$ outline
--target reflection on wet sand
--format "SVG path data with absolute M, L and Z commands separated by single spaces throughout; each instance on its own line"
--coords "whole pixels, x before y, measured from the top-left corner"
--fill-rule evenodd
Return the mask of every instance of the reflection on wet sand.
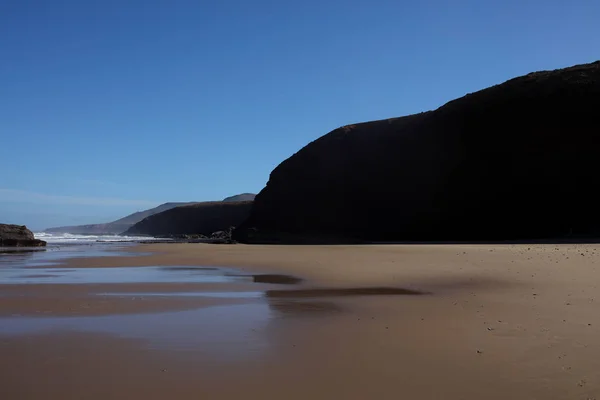
M 303 280 L 294 276 L 278 274 L 256 274 L 252 276 L 253 278 L 253 282 L 258 283 L 281 284 L 300 284 Z
M 289 299 L 284 299 L 268 298 L 268 303 L 271 310 L 275 313 L 274 316 L 277 317 L 324 316 L 340 313 L 343 311 L 342 306 L 333 302 L 319 301 L 310 300 L 312 301 Z
M 373 330 L 389 331 L 379 321 L 364 323 L 353 313 L 365 313 L 364 309 L 357 308 L 362 296 L 379 297 L 389 305 L 414 301 L 392 297 L 402 295 L 422 295 L 428 292 L 400 287 L 311 287 L 312 283 L 292 275 L 263 273 L 243 274 L 235 269 L 184 265 L 163 266 L 156 262 L 157 266 L 97 268 L 43 268 L 35 271 L 14 265 L 0 271 L 0 315 L 23 314 L 0 318 L 0 351 L 4 358 L 0 365 L 0 376 L 11 376 L 12 382 L 0 381 L 0 398 L 67 398 L 74 393 L 81 398 L 114 398 L 116 393 L 131 398 L 197 398 L 205 391 L 205 398 L 224 398 L 214 395 L 229 392 L 228 398 L 239 398 L 257 383 L 277 395 L 306 372 L 296 366 L 326 367 L 328 363 L 340 359 L 340 363 L 314 374 L 317 378 L 326 375 L 327 371 L 342 371 L 351 364 L 338 355 L 321 357 L 336 349 L 335 343 L 342 343 L 338 332 L 330 332 L 328 327 L 338 323 L 359 334 L 346 346 L 360 356 L 361 348 Z M 49 384 L 30 385 L 25 371 L 31 371 L 31 363 L 37 376 L 47 376 Z M 19 372 L 11 375 L 3 372 L 16 366 Z M 287 382 L 279 390 L 273 381 Z M 240 383 L 239 390 L 227 380 Z M 302 361 L 313 353 L 317 358 Z M 222 379 L 221 386 L 210 381 Z M 306 398 L 314 398 L 314 393 L 307 393 Z M 98 372 L 100 381 L 92 379 Z M 21 362 L 24 353 L 28 362 Z M 129 368 L 120 367 L 124 362 Z
M 241 278 L 250 279 L 255 283 L 277 284 L 290 285 L 299 284 L 303 282 L 303 279 L 293 276 L 289 275 L 277 274 L 247 274 L 231 273 L 227 273 L 228 276 Z
M 0 284 L 92 284 L 149 283 L 222 283 L 238 281 L 250 281 L 251 278 L 240 276 L 233 276 L 225 274 L 223 270 L 218 268 L 167 267 L 159 267 L 150 266 L 146 267 L 82 268 L 64 269 L 60 270 L 49 268 L 40 273 L 32 274 L 23 274 L 24 271 L 32 271 L 24 268 L 0 268 Z
M 175 399 L 353 399 L 573 399 L 600 398 L 597 300 L 598 248 L 582 246 L 549 247 L 494 246 L 250 246 L 159 245 L 143 248 L 156 254 L 152 257 L 78 260 L 67 267 L 180 266 L 159 272 L 182 280 L 163 283 L 0 285 L 0 315 L 22 310 L 28 316 L 43 309 L 44 318 L 0 318 L 0 333 L 9 327 L 12 332 L 0 336 L 0 399 L 62 400 L 67 398 L 152 400 Z M 193 265 L 245 267 L 237 273 L 246 275 L 223 283 L 185 283 L 187 274 L 200 273 Z M 277 272 L 307 279 L 299 285 L 256 283 L 252 275 Z M 200 297 L 194 293 L 214 292 L 215 297 Z M 49 267 L 34 272 L 44 274 Z
M 265 292 L 267 297 L 276 298 L 289 298 L 322 297 L 335 297 L 358 296 L 371 296 L 394 295 L 423 295 L 428 293 L 410 289 L 387 287 L 366 287 L 362 288 L 319 288 L 303 289 L 281 290 L 268 290 Z
M 6 266 L 0 269 L 0 315 L 11 316 L 92 316 L 188 310 L 209 305 L 228 304 L 263 298 L 266 283 L 255 283 L 252 275 L 232 274 L 233 269 L 210 267 L 182 266 L 158 267 L 112 268 L 79 268 L 63 269 L 49 268 L 36 270 L 37 273 L 27 273 L 30 269 L 19 267 Z M 271 281 L 292 283 L 297 279 L 281 275 Z
M 133 253 L 124 251 L 127 247 L 123 245 L 98 245 L 94 246 L 80 245 L 75 246 L 65 246 L 59 247 L 55 246 L 44 248 L 0 248 L 0 266 L 5 267 L 34 268 L 58 265 L 70 259 L 89 258 L 124 257 L 129 257 L 143 255 L 148 255 L 151 253 Z
M 52 274 L 26 274 L 24 275 L 18 275 L 14 277 L 17 279 L 23 279 L 23 280 L 43 278 L 56 278 L 60 277 L 60 275 Z
M 264 297 L 264 293 L 259 291 L 196 291 L 192 292 L 182 291 L 175 291 L 171 292 L 120 292 L 98 293 L 99 296 L 116 297 L 125 299 L 130 298 L 146 299 L 147 298 L 183 298 L 187 297 L 191 298 L 198 297 L 212 298 L 231 299 L 258 299 Z
M 168 271 L 216 271 L 221 269 L 217 267 L 209 267 L 189 266 L 168 266 L 164 267 L 159 267 L 163 270 Z
M 270 310 L 267 304 L 259 302 L 249 304 L 217 305 L 190 310 L 159 313 L 95 316 L 55 317 L 22 317 L 0 318 L 0 336 L 17 336 L 66 332 L 95 333 L 108 334 L 123 338 L 144 340 L 150 348 L 162 348 L 177 351 L 211 353 L 241 357 L 245 352 L 254 351 L 266 345 L 259 333 L 262 326 L 267 323 L 270 317 Z
M 69 333 L 106 334 L 125 339 L 141 339 L 149 348 L 217 355 L 221 357 L 243 358 L 267 347 L 269 343 L 263 333 L 264 328 L 269 324 L 283 318 L 314 316 L 326 316 L 342 312 L 342 307 L 332 302 L 283 299 L 263 299 L 241 304 L 215 305 L 184 311 L 177 311 L 157 313 L 95 316 L 43 317 L 16 317 L 0 318 L 0 338 L 15 337 L 25 337 L 31 335 L 65 334 Z
M 83 315 L 61 316 L 25 317 L 20 316 L 0 318 L 1 336 L 27 335 L 44 333 L 69 332 L 81 332 L 109 334 L 125 338 L 135 338 L 147 341 L 151 347 L 158 347 L 176 350 L 240 354 L 246 351 L 254 351 L 259 347 L 267 345 L 259 332 L 268 322 L 284 317 L 324 316 L 342 313 L 343 307 L 338 302 L 319 300 L 311 300 L 312 297 L 337 297 L 341 296 L 419 294 L 405 289 L 383 288 L 353 288 L 349 289 L 311 289 L 254 291 L 224 292 L 201 291 L 195 292 L 176 292 L 100 293 L 90 298 L 114 298 L 118 307 L 128 304 L 153 301 L 162 302 L 177 298 L 205 298 L 238 300 L 238 304 L 207 303 L 190 310 L 135 314 Z M 85 304 L 93 304 L 92 300 Z
M 42 247 L 42 248 L 37 247 L 39 248 L 15 247 L 17 248 L 11 247 L 0 247 L 0 254 L 4 254 L 13 255 L 27 253 L 37 252 L 41 252 L 46 251 L 46 249 Z

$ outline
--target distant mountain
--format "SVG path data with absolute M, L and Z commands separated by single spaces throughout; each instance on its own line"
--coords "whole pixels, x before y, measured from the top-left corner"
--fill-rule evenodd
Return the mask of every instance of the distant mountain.
M 149 216 L 180 206 L 195 204 L 195 202 L 172 202 L 170 203 L 166 203 L 154 208 L 143 211 L 137 212 L 115 221 L 101 224 L 96 224 L 73 226 L 65 226 L 46 229 L 45 232 L 50 233 L 62 233 L 98 235 L 113 234 L 119 234 L 125 231 L 138 222 Z
M 101 224 L 96 224 L 72 226 L 67 226 L 50 228 L 45 230 L 46 233 L 65 233 L 89 235 L 121 234 L 127 231 L 133 226 L 148 217 L 173 209 L 177 207 L 195 205 L 218 204 L 223 202 L 232 203 L 252 201 L 256 195 L 251 193 L 243 193 L 225 198 L 221 201 L 209 202 L 172 202 L 166 203 L 154 208 L 143 211 L 137 212 L 115 221 Z
M 241 194 L 240 194 L 228 197 L 227 197 L 221 201 L 226 202 L 230 202 L 249 201 L 253 201 L 256 196 L 256 194 L 250 193 L 243 193 Z
M 124 235 L 171 236 L 196 234 L 207 235 L 217 231 L 223 231 L 239 225 L 249 216 L 253 201 L 218 201 L 214 202 L 205 202 L 176 207 L 160 213 L 152 215 L 137 223 L 124 232 Z

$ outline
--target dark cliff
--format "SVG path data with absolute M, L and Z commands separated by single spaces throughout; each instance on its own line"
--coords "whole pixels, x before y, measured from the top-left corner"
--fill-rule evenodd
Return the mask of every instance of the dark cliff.
M 169 203 L 166 203 L 154 208 L 134 213 L 115 221 L 99 224 L 95 224 L 72 226 L 65 226 L 46 229 L 45 232 L 50 233 L 66 233 L 88 235 L 120 234 L 138 222 L 149 216 L 183 205 L 196 204 L 192 202 L 173 202 Z
M 239 226 L 249 215 L 252 205 L 252 201 L 219 201 L 215 202 L 203 202 L 174 208 L 146 218 L 133 226 L 122 234 L 127 235 L 146 235 L 151 236 L 182 235 L 191 235 L 195 234 L 208 235 L 214 232 L 226 230 L 232 227 Z
M 294 241 L 298 238 L 337 237 L 346 240 L 501 240 L 553 237 L 569 235 L 595 235 L 600 233 L 600 215 L 597 211 L 598 173 L 600 169 L 600 62 L 558 70 L 532 73 L 449 102 L 437 110 L 399 118 L 350 125 L 337 129 L 309 144 L 277 167 L 271 174 L 266 187 L 257 195 L 250 217 L 234 234 L 237 240 L 249 242 L 274 241 Z

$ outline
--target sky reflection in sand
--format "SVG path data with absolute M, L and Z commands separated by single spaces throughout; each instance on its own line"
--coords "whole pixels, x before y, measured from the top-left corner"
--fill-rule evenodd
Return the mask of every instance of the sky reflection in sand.
M 18 317 L 0 318 L 0 336 L 43 334 L 62 332 L 104 333 L 121 337 L 145 340 L 150 348 L 156 348 L 187 352 L 191 351 L 216 352 L 221 356 L 234 356 L 239 357 L 241 353 L 255 352 L 267 345 L 260 331 L 269 321 L 271 314 L 269 306 L 263 301 L 249 304 L 226 305 L 207 307 L 189 311 L 183 311 L 147 314 L 71 317 Z
M 60 270 L 50 268 L 42 271 L 38 270 L 34 273 L 27 274 L 30 270 L 19 268 L 0 268 L 0 284 L 55 284 L 112 283 L 218 283 L 252 281 L 250 276 L 232 276 L 224 274 L 222 269 L 181 267 L 158 267 L 151 266 L 147 267 L 85 268 L 75 268 Z

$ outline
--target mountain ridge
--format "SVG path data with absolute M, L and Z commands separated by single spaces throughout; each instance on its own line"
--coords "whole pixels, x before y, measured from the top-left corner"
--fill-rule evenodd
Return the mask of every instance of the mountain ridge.
M 224 201 L 202 202 L 173 208 L 150 216 L 135 224 L 122 234 L 129 236 L 155 236 L 153 237 L 192 235 L 210 235 L 215 232 L 228 230 L 239 225 L 248 217 L 253 201 Z
M 167 202 L 153 208 L 136 212 L 111 222 L 96 224 L 77 225 L 69 226 L 54 227 L 46 229 L 42 232 L 49 233 L 65 233 L 86 235 L 120 235 L 136 224 L 148 217 L 170 210 L 177 207 L 186 206 L 204 203 L 211 203 L 213 202 Z M 213 203 L 227 202 L 249 201 L 254 200 L 255 194 L 249 193 L 241 193 L 241 194 L 230 196 L 220 201 L 216 201 Z
M 167 202 L 150 209 L 136 212 L 111 222 L 96 224 L 92 224 L 68 226 L 55 227 L 44 230 L 45 233 L 64 233 L 88 235 L 108 234 L 109 235 L 113 234 L 117 235 L 123 232 L 136 223 L 147 217 L 167 210 L 176 207 L 196 203 L 194 202 Z

